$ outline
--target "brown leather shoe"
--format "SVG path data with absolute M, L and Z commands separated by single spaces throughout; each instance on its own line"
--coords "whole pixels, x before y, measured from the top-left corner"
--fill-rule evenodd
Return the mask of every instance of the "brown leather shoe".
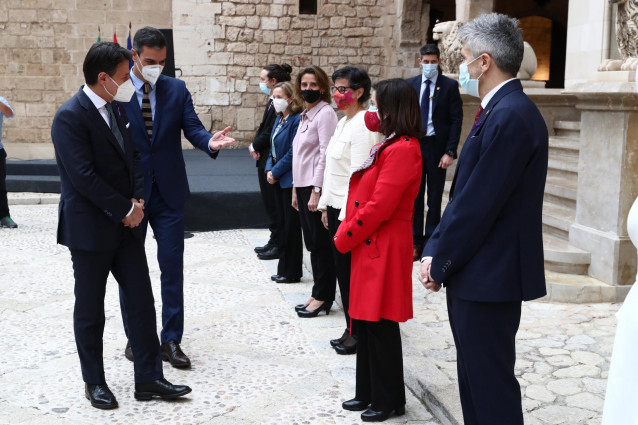
M 162 344 L 161 347 L 162 360 L 170 362 L 171 365 L 176 368 L 190 368 L 191 364 L 190 360 L 184 353 L 181 349 L 178 343 L 174 341 L 169 341 L 169 342 Z
M 134 358 L 131 346 L 130 341 L 127 341 L 127 345 L 126 345 L 124 353 L 126 358 L 130 361 L 133 362 L 134 360 Z

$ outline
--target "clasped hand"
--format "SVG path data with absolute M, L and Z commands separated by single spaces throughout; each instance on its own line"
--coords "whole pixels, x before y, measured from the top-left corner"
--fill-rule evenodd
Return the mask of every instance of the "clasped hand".
M 432 258 L 426 258 L 421 264 L 419 274 L 419 279 L 425 288 L 434 292 L 438 292 L 442 286 L 434 281 L 430 273 L 432 261 Z
M 133 210 L 130 215 L 127 216 L 122 219 L 123 226 L 132 228 L 136 227 L 140 224 L 144 217 L 144 211 L 143 213 L 144 208 L 143 204 L 136 199 L 131 197 L 131 203 L 132 201 L 134 206 Z

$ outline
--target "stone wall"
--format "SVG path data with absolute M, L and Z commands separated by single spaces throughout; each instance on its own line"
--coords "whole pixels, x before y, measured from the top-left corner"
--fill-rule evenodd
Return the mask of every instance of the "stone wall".
M 0 5 L 0 65 L 0 96 L 7 98 L 16 111 L 15 119 L 5 120 L 2 139 L 10 157 L 23 158 L 39 157 L 44 158 L 54 156 L 50 139 L 50 130 L 52 119 L 57 108 L 74 94 L 83 83 L 82 65 L 85 54 L 98 37 L 98 24 L 101 28 L 101 39 L 111 41 L 115 30 L 120 44 L 126 46 L 129 22 L 132 22 L 133 31 L 147 24 L 162 28 L 171 27 L 172 0 L 1 0 Z

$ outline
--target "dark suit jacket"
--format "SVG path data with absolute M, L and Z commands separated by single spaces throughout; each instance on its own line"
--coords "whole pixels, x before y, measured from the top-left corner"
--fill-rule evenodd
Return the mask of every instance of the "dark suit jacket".
M 194 109 L 191 95 L 184 82 L 178 79 L 160 75 L 156 85 L 156 100 L 153 124 L 153 135 L 150 144 L 148 139 L 140 106 L 135 94 L 131 101 L 123 105 L 131 121 L 131 134 L 140 153 L 144 167 L 144 199 L 150 201 L 153 177 L 155 177 L 157 186 L 165 202 L 173 209 L 178 209 L 183 207 L 190 194 L 181 144 L 182 129 L 187 140 L 197 148 L 216 158 L 218 151 L 210 152 L 208 148 L 209 141 L 212 136 L 203 126 Z
M 51 131 L 61 183 L 61 194 L 57 240 L 61 244 L 73 249 L 92 251 L 112 250 L 117 247 L 124 232 L 132 231 L 136 236 L 140 237 L 139 227 L 131 230 L 123 226 L 121 221 L 130 211 L 132 205 L 130 198 L 142 198 L 143 182 L 140 158 L 127 129 L 129 121 L 123 108 L 116 102 L 111 102 L 125 143 L 124 153 L 111 130 L 86 94 L 81 90 L 59 108 L 54 118 Z
M 546 294 L 544 271 L 542 228 L 542 207 L 548 160 L 548 132 L 544 121 L 536 106 L 524 93 L 520 81 L 514 80 L 502 86 L 490 101 L 467 138 L 457 165 L 449 202 L 439 225 L 424 249 L 423 256 L 433 256 L 431 275 L 437 283 L 446 283 L 448 294 L 472 301 L 514 301 L 535 299 Z
M 276 116 L 275 108 L 271 106 L 270 108 L 267 106 L 263 114 L 262 120 L 254 138 L 253 145 L 254 150 L 260 153 L 260 158 L 257 162 L 257 167 L 264 169 L 267 162 L 270 149 L 270 139 Z
M 457 82 L 439 73 L 436 83 L 432 100 L 432 119 L 436 137 L 434 146 L 428 146 L 432 153 L 436 155 L 440 158 L 446 151 L 453 151 L 455 159 L 459 141 L 463 117 L 462 103 Z M 405 80 L 412 85 L 420 99 L 422 80 L 422 76 L 419 75 Z M 423 130 L 427 132 L 427 123 L 423 123 Z
M 270 150 L 265 168 L 265 172 L 271 170 L 274 178 L 278 180 L 281 188 L 290 188 L 293 186 L 292 171 L 292 158 L 293 154 L 292 143 L 296 135 L 300 119 L 300 114 L 290 115 L 285 123 L 275 137 L 274 142 L 277 160 L 275 164 L 273 164 L 272 150 Z M 273 126 L 273 132 L 282 118 L 282 116 L 277 116 Z

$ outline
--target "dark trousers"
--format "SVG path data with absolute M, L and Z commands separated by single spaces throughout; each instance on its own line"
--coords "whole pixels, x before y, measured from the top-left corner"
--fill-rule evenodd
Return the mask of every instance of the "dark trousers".
M 336 282 L 335 267 L 331 250 L 331 239 L 321 220 L 321 212 L 317 211 L 311 213 L 308 209 L 308 203 L 313 190 L 313 186 L 296 188 L 300 219 L 303 232 L 303 237 L 306 247 L 310 253 L 312 270 L 314 282 L 311 296 L 318 300 L 323 301 L 330 302 L 334 301 L 336 289 Z
M 2 147 L 0 150 L 0 219 L 10 215 L 9 211 L 6 186 L 6 159 L 7 155 L 5 150 Z
M 441 217 L 441 207 L 446 175 L 446 169 L 439 168 L 438 165 L 443 155 L 439 150 L 434 148 L 435 136 L 421 138 L 420 142 L 421 152 L 423 161 L 422 166 L 422 174 L 420 188 L 414 203 L 413 236 L 414 245 L 422 248 L 433 233 L 440 221 Z M 424 229 L 424 199 L 426 192 L 427 187 L 427 201 L 428 211 L 425 220 L 425 232 Z
M 460 395 L 465 425 L 492 425 L 496 424 L 523 425 L 522 405 L 520 387 L 514 373 L 515 356 L 515 338 L 520 322 L 521 302 L 476 302 L 464 300 L 453 296 L 447 293 L 448 314 L 457 352 L 457 364 Z
M 279 181 L 273 185 L 275 193 L 277 215 L 283 217 L 283 242 L 278 264 L 277 275 L 284 276 L 293 279 L 301 278 L 302 274 L 303 251 L 301 225 L 300 223 L 299 212 L 292 207 L 292 188 L 281 188 Z
M 351 253 L 349 252 L 343 254 L 338 251 L 332 241 L 331 245 L 335 266 L 335 271 L 341 295 L 346 323 L 346 328 L 351 329 L 351 320 L 348 312 L 349 306 L 350 283 L 351 261 Z M 335 235 L 341 222 L 338 219 L 341 210 L 327 206 L 328 229 L 331 240 Z M 354 332 L 352 332 L 355 337 Z
M 356 367 L 356 388 L 355 399 L 363 401 L 370 401 L 372 410 L 390 411 L 404 406 L 406 402 L 403 370 L 402 347 L 399 323 L 381 318 L 378 322 L 355 320 L 358 332 Z
M 156 315 L 147 261 L 142 240 L 134 238 L 127 229 L 122 229 L 122 241 L 115 250 L 98 252 L 70 249 L 75 279 L 75 303 L 73 319 L 76 343 L 81 365 L 83 380 L 90 384 L 105 384 L 103 357 L 103 334 L 105 322 L 104 301 L 108 274 L 111 272 L 119 285 L 121 297 L 125 300 L 127 322 L 131 344 L 135 360 L 134 365 L 135 382 L 140 383 L 153 381 L 163 377 L 159 343 L 156 331 Z
M 162 343 L 173 341 L 181 343 L 184 327 L 183 259 L 184 249 L 184 208 L 172 209 L 165 203 L 156 184 L 153 184 L 151 195 L 145 207 L 145 218 L 141 224 L 145 240 L 148 224 L 152 227 L 157 245 L 157 258 L 161 273 L 162 324 L 161 339 Z M 125 330 L 128 336 L 127 324 L 125 313 L 126 309 L 122 308 Z
M 284 224 L 282 216 L 277 214 L 277 196 L 274 185 L 268 184 L 265 170 L 262 166 L 258 166 L 258 179 L 263 202 L 268 220 L 268 227 L 270 231 L 270 237 L 268 242 L 276 247 L 281 248 L 283 244 L 283 228 Z M 263 165 L 265 168 L 265 161 Z

